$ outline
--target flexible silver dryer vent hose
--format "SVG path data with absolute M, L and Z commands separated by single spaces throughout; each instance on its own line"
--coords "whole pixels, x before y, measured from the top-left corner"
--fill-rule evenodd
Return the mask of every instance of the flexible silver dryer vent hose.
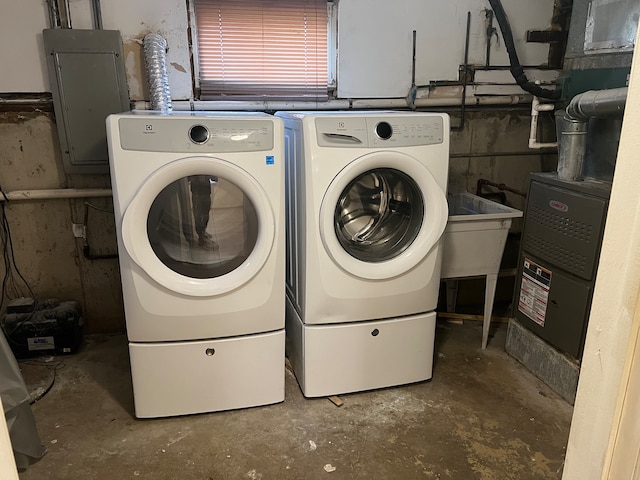
M 166 58 L 167 44 L 165 39 L 161 35 L 154 33 L 150 33 L 145 36 L 143 42 L 145 66 L 150 90 L 150 101 L 153 110 L 157 110 L 169 114 L 172 110 L 171 98 L 168 77 L 166 66 Z

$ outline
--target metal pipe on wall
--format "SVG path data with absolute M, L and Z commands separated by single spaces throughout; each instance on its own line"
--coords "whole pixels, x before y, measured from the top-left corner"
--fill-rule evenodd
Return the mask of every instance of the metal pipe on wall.
M 46 0 L 49 12 L 50 28 L 53 29 L 59 28 L 72 29 L 70 13 L 69 0 Z
M 472 158 L 495 157 L 510 157 L 533 156 L 556 155 L 556 149 L 549 149 L 547 150 L 537 150 L 517 151 L 495 152 L 480 152 L 458 153 L 450 153 L 448 158 Z
M 53 189 L 31 190 L 19 190 L 8 192 L 4 192 L 0 193 L 0 202 L 5 202 L 36 201 L 58 199 L 83 198 L 88 198 L 109 197 L 113 195 L 111 189 L 93 189 L 89 188 L 85 189 L 74 189 Z
M 50 29 L 60 28 L 61 25 L 59 14 L 57 0 L 47 0 L 47 2 L 49 13 Z
M 471 13 L 470 10 L 467 15 L 464 56 L 463 73 L 462 71 L 463 79 L 462 94 L 460 114 L 460 124 L 449 127 L 451 131 L 463 131 L 465 122 L 466 96 L 467 87 L 468 83 L 469 67 L 468 59 L 469 55 L 470 29 L 471 23 Z
M 57 0 L 57 5 L 58 3 L 57 9 L 59 13 L 59 17 L 61 28 L 70 29 L 72 28 L 70 12 L 69 1 L 67 0 Z
M 246 102 L 230 101 L 172 101 L 172 108 L 177 111 L 219 111 L 223 110 L 248 111 L 306 110 L 310 109 L 321 110 L 374 109 L 402 109 L 409 108 L 406 98 L 397 98 L 395 99 L 382 99 L 330 100 L 326 102 L 282 101 L 250 101 Z M 489 96 L 466 97 L 464 101 L 467 106 L 503 106 L 524 104 L 531 102 L 531 96 L 526 94 L 521 95 Z M 435 98 L 419 98 L 415 100 L 415 106 L 423 108 L 436 107 L 453 107 L 460 106 L 462 99 L 458 97 L 439 97 Z M 136 101 L 132 107 L 136 110 L 153 110 L 151 102 Z
M 100 0 L 92 0 L 92 13 L 94 29 L 102 30 L 103 26 L 102 22 L 101 9 Z

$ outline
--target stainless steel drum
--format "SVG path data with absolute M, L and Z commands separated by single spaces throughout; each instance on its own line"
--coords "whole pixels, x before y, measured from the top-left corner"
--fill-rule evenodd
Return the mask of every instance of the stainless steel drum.
M 400 254 L 415 240 L 424 219 L 424 199 L 416 182 L 401 171 L 389 168 L 380 168 L 363 173 L 350 182 L 343 191 L 335 208 L 334 221 L 335 232 L 342 247 L 352 256 L 362 261 L 371 262 L 380 262 L 388 260 Z

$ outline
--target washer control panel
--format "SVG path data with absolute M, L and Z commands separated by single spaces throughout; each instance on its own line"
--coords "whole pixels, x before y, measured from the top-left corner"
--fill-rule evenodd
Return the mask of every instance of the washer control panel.
M 227 118 L 152 116 L 138 117 L 134 115 L 118 119 L 121 149 L 128 150 L 155 152 L 178 152 L 211 153 L 266 151 L 272 150 L 274 146 L 274 120 L 267 118 Z
M 324 147 L 365 147 L 392 148 L 438 144 L 444 142 L 445 128 L 445 117 L 441 114 L 419 115 L 421 114 L 399 116 L 387 115 L 380 117 L 353 116 L 349 115 L 339 116 L 316 117 L 315 122 L 318 145 Z

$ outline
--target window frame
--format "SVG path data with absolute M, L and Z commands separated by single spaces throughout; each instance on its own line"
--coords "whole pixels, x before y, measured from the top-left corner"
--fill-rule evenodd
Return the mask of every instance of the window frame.
M 333 98 L 337 83 L 337 62 L 338 48 L 337 44 L 338 30 L 338 2 L 334 0 L 327 0 L 327 44 L 326 48 L 327 54 L 327 96 L 323 99 L 308 98 L 304 99 L 291 97 L 295 101 L 327 101 Z M 202 100 L 201 69 L 198 36 L 199 35 L 195 8 L 195 0 L 187 0 L 188 12 L 188 37 L 191 56 L 191 68 L 193 99 L 198 101 L 211 102 L 220 101 L 216 99 Z M 257 100 L 272 101 L 281 101 L 284 97 L 271 95 L 257 95 L 253 98 L 243 97 L 235 98 L 231 95 L 221 101 L 231 101 L 239 103 L 253 103 Z

